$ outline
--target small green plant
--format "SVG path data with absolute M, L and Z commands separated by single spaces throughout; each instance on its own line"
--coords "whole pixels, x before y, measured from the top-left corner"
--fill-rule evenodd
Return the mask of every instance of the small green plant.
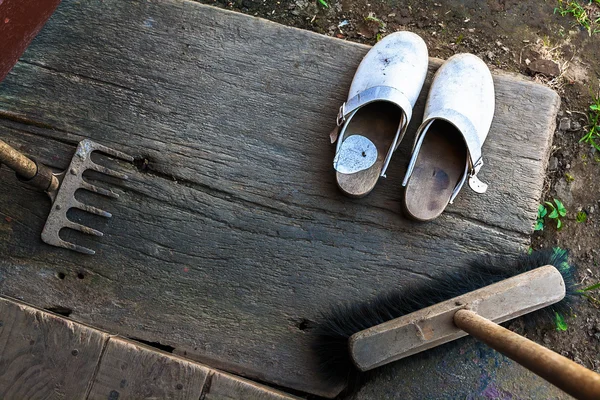
M 562 223 L 561 218 L 566 216 L 567 211 L 562 202 L 557 199 L 553 199 L 553 202 L 546 201 L 545 203 L 539 205 L 538 210 L 536 222 L 534 230 L 536 231 L 543 230 L 544 226 L 544 220 L 546 217 L 550 219 L 556 220 L 558 230 L 562 229 Z
M 600 32 L 600 28 L 597 27 L 600 22 L 600 18 L 593 18 L 588 11 L 589 6 L 593 3 L 600 4 L 597 0 L 589 1 L 587 7 L 582 6 L 577 0 L 558 0 L 558 7 L 554 8 L 554 13 L 558 13 L 562 16 L 570 15 L 575 18 L 576 22 L 586 30 L 590 36 L 593 34 Z
M 386 25 L 382 20 L 375 16 L 376 15 L 372 12 L 370 12 L 368 16 L 365 17 L 365 21 L 369 21 L 376 22 L 379 26 L 381 28 L 385 28 L 386 26 Z
M 594 284 L 585 288 L 580 291 L 584 292 L 593 291 L 593 290 L 600 289 L 600 282 L 595 284 Z
M 594 291 L 598 289 L 600 289 L 600 282 L 598 282 L 578 291 L 581 295 L 585 297 L 592 302 L 598 305 L 600 305 L 600 300 L 590 294 L 589 292 Z
M 557 222 L 557 229 L 561 229 L 562 225 L 561 217 L 565 217 L 567 212 L 566 209 L 561 201 L 557 199 L 553 199 L 554 204 L 551 202 L 544 202 L 551 210 L 547 217 L 551 219 L 555 219 Z
M 592 95 L 593 102 L 589 108 L 589 130 L 580 140 L 580 142 L 584 142 L 590 144 L 600 152 L 600 93 L 597 95 Z
M 541 203 L 538 208 L 538 210 L 536 222 L 534 230 L 537 231 L 543 230 L 544 226 L 544 218 L 547 214 L 547 210 L 545 206 Z
M 558 331 L 566 331 L 568 328 L 568 326 L 564 318 L 560 313 L 556 312 L 555 313 L 555 323 Z
M 579 211 L 576 216 L 576 221 L 579 223 L 583 223 L 587 221 L 587 213 L 584 211 Z
M 329 7 L 328 3 L 324 0 L 318 0 L 318 1 L 323 7 L 328 8 L 329 8 Z
M 575 180 L 574 176 L 568 173 L 565 173 L 565 177 L 567 182 L 571 182 Z

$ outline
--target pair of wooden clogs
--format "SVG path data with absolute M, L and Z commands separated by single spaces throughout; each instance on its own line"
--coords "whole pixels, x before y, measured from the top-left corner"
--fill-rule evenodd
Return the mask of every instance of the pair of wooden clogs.
M 494 88 L 490 71 L 482 60 L 471 54 L 458 54 L 448 59 L 435 74 L 428 96 L 422 122 L 416 133 L 412 154 L 402 184 L 404 188 L 403 204 L 406 215 L 416 220 L 427 221 L 438 217 L 458 194 L 466 181 L 475 192 L 484 193 L 488 186 L 477 179 L 477 174 L 483 163 L 481 149 L 489 131 L 495 108 Z M 362 197 L 371 192 L 380 177 L 384 177 L 393 154 L 403 139 L 412 116 L 412 110 L 421 90 L 427 74 L 428 54 L 425 42 L 418 35 L 408 32 L 398 32 L 389 35 L 375 45 L 367 54 L 359 65 L 350 88 L 348 99 L 340 108 L 337 120 L 337 130 L 332 137 L 337 143 L 334 165 L 338 187 L 350 197 Z

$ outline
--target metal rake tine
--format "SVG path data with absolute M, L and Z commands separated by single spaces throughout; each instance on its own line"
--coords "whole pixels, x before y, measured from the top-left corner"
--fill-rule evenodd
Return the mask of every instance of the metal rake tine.
M 93 255 L 95 254 L 95 251 L 91 249 L 85 247 L 61 240 L 60 245 L 62 247 L 79 252 L 84 254 Z
M 83 181 L 80 186 L 84 189 L 89 191 L 109 197 L 114 198 L 119 198 L 118 194 L 113 192 L 110 190 L 106 189 L 90 184 L 87 182 Z
M 73 206 L 74 207 L 90 213 L 108 218 L 112 218 L 112 214 L 110 212 L 100 209 L 96 207 L 85 204 L 80 202 L 76 202 Z
M 121 159 L 125 161 L 133 162 L 135 158 L 125 153 L 108 147 L 92 141 L 88 139 L 84 139 L 84 140 L 80 142 L 80 146 L 89 149 L 89 152 L 98 151 L 105 154 Z
M 128 176 L 127 175 L 100 165 L 93 162 L 89 163 L 91 164 L 90 168 L 96 171 L 104 174 L 125 180 L 128 180 Z
M 127 154 L 117 150 L 101 145 L 97 144 L 95 150 L 104 153 L 104 154 L 112 156 L 125 161 L 131 162 L 135 161 L 133 157 Z
M 75 223 L 76 222 L 68 221 L 70 222 L 64 226 L 71 229 L 72 229 L 91 235 L 102 237 L 103 233 L 99 231 L 81 224 Z

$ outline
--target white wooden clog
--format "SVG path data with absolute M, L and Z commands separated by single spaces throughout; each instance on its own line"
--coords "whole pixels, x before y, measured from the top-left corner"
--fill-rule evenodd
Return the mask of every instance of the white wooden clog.
M 337 121 L 337 130 L 332 133 L 332 141 L 337 140 L 336 154 L 333 163 L 339 188 L 346 194 L 353 197 L 361 197 L 367 195 L 374 187 L 380 177 L 384 177 L 391 158 L 402 139 L 412 115 L 412 110 L 425 80 L 428 64 L 428 54 L 426 44 L 418 35 L 408 32 L 397 32 L 387 36 L 375 45 L 364 57 L 356 72 L 351 85 L 347 101 L 341 106 Z
M 458 54 L 448 59 L 439 69 L 435 75 L 429 92 L 422 123 L 417 131 L 413 151 L 403 183 L 405 187 L 404 200 L 404 210 L 406 215 L 416 220 L 427 221 L 438 217 L 456 197 L 466 181 L 475 192 L 484 193 L 488 186 L 476 177 L 483 163 L 481 149 L 490 129 L 494 113 L 495 103 L 494 87 L 490 71 L 482 60 L 471 54 Z

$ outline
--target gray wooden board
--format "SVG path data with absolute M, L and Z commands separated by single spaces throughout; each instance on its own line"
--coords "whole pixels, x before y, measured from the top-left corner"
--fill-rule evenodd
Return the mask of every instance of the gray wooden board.
M 494 124 L 483 150 L 486 164 L 479 176 L 491 186 L 484 196 L 465 189 L 441 217 L 428 224 L 409 222 L 400 215 L 400 185 L 414 132 L 422 113 L 427 84 L 415 110 L 408 136 L 393 159 L 387 176 L 366 199 L 350 200 L 337 191 L 332 167 L 333 151 L 328 135 L 360 59 L 370 48 L 186 1 L 105 1 L 81 2 L 65 0 L 0 87 L 0 130 L 3 138 L 54 167 L 66 168 L 77 141 L 86 137 L 149 160 L 150 174 L 122 166 L 132 176 L 129 182 L 110 181 L 122 198 L 93 202 L 115 214 L 111 221 L 80 217 L 106 234 L 101 238 L 77 238 L 78 242 L 98 250 L 97 256 L 85 256 L 41 244 L 39 237 L 49 206 L 49 200 L 18 183 L 6 168 L 0 169 L 3 186 L 0 199 L 0 293 L 22 298 L 40 307 L 62 306 L 73 310 L 71 317 L 120 334 L 172 346 L 175 353 L 244 376 L 330 397 L 339 391 L 320 377 L 309 349 L 310 337 L 303 321 L 316 321 L 322 311 L 341 301 L 361 301 L 413 281 L 432 279 L 480 254 L 516 254 L 527 247 L 541 192 L 559 98 L 552 90 L 511 75 L 494 73 L 497 101 Z M 440 65 L 440 60 L 431 60 L 430 73 Z
M 202 400 L 235 400 L 239 399 L 258 400 L 301 400 L 299 398 L 277 390 L 268 388 L 250 381 L 239 378 L 219 371 L 215 371 L 210 374 L 209 383 L 204 390 Z
M 4 298 L 0 298 L 0 398 L 5 400 L 44 399 L 84 399 L 89 388 L 104 345 L 108 338 L 107 334 Z
M 90 392 L 89 399 L 173 399 L 198 400 L 201 395 L 209 369 L 200 365 L 156 351 L 119 338 L 111 338 L 107 345 L 101 361 Z

